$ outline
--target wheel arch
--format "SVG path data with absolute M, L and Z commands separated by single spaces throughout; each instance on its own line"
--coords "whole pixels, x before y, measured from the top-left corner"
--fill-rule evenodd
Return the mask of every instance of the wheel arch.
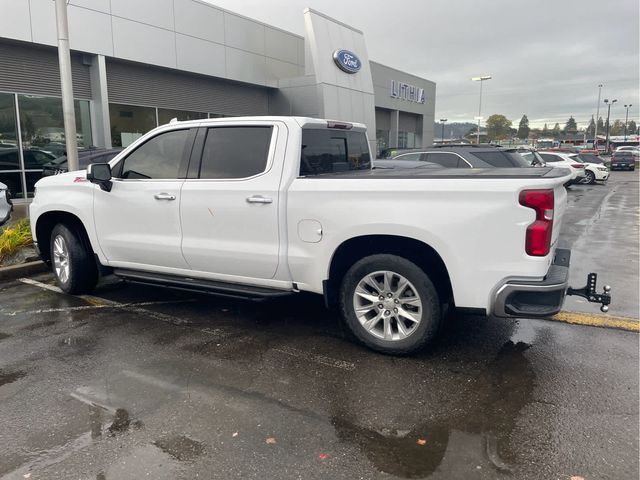
M 56 224 L 64 224 L 78 232 L 81 239 L 85 247 L 90 251 L 96 253 L 89 238 L 88 233 L 81 219 L 73 213 L 57 210 L 52 210 L 42 214 L 37 218 L 35 228 L 36 241 L 38 245 L 42 259 L 46 262 L 50 262 L 50 249 L 49 247 L 52 232 Z
M 435 286 L 442 304 L 454 303 L 453 291 L 450 276 L 447 268 L 439 253 L 432 247 L 426 243 L 413 238 L 394 235 L 363 235 L 351 238 L 340 244 L 334 252 L 330 262 L 328 278 L 323 284 L 324 297 L 328 307 L 335 307 L 338 302 L 338 296 L 341 282 L 349 268 L 356 262 L 365 257 L 376 254 L 392 254 L 406 259 L 414 263 L 428 274 Z

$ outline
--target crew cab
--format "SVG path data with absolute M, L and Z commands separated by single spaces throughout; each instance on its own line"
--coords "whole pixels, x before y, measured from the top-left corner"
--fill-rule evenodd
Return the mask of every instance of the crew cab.
M 89 165 L 88 169 L 40 179 L 30 211 L 33 236 L 43 259 L 51 263 L 59 288 L 74 295 L 92 290 L 101 274 L 112 273 L 130 281 L 260 300 L 302 291 L 324 295 L 328 307 L 337 308 L 356 337 L 370 348 L 393 354 L 412 353 L 434 337 L 445 312 L 453 307 L 480 314 L 507 317 L 541 317 L 559 312 L 567 290 L 569 251 L 556 248 L 567 197 L 563 186 L 571 177 L 567 170 L 547 168 L 372 170 L 365 125 L 297 117 L 241 117 L 178 122 L 156 128 L 133 143 L 108 163 Z

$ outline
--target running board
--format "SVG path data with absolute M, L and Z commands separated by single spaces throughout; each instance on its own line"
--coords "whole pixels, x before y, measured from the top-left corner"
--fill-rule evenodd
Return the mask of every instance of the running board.
M 290 295 L 295 292 L 292 290 L 282 290 L 256 286 L 252 286 L 200 279 L 147 272 L 122 269 L 115 268 L 113 273 L 117 276 L 130 282 L 148 285 L 165 287 L 195 292 L 240 299 L 258 301 Z

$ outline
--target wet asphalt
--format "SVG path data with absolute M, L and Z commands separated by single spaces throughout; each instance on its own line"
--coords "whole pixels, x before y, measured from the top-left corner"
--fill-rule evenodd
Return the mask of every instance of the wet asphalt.
M 378 355 L 352 342 L 336 314 L 324 310 L 321 299 L 305 295 L 257 304 L 127 284 L 107 278 L 91 296 L 73 297 L 42 287 L 53 283 L 51 275 L 33 277 L 40 285 L 14 281 L 0 285 L 0 479 L 250 479 L 383 479 L 406 478 L 455 479 L 638 479 L 639 335 L 629 332 L 536 320 L 509 320 L 454 316 L 445 325 L 436 342 L 417 356 L 400 358 Z M 570 212 L 577 212 L 562 240 L 574 246 L 574 265 L 589 237 L 609 229 L 600 246 L 613 249 L 630 236 L 625 262 L 611 263 L 601 276 L 615 274 L 637 285 L 637 270 L 628 265 L 637 253 L 637 175 L 620 172 L 605 186 L 575 186 L 570 193 Z M 635 197 L 636 223 L 628 228 L 618 224 L 633 217 L 612 209 L 614 205 L 631 205 Z M 609 227 L 600 227 L 598 217 L 611 219 Z M 615 293 L 625 288 L 611 281 Z

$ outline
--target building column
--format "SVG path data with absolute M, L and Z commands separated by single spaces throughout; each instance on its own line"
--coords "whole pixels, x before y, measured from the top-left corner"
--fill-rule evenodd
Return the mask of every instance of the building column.
M 111 139 L 108 95 L 106 69 L 105 55 L 95 55 L 92 59 L 92 63 L 90 69 L 90 78 L 92 95 L 91 106 L 91 115 L 93 142 L 96 147 L 107 148 L 112 148 Z
M 398 146 L 399 117 L 399 110 L 390 110 L 390 124 L 389 143 L 389 147 L 397 148 Z

